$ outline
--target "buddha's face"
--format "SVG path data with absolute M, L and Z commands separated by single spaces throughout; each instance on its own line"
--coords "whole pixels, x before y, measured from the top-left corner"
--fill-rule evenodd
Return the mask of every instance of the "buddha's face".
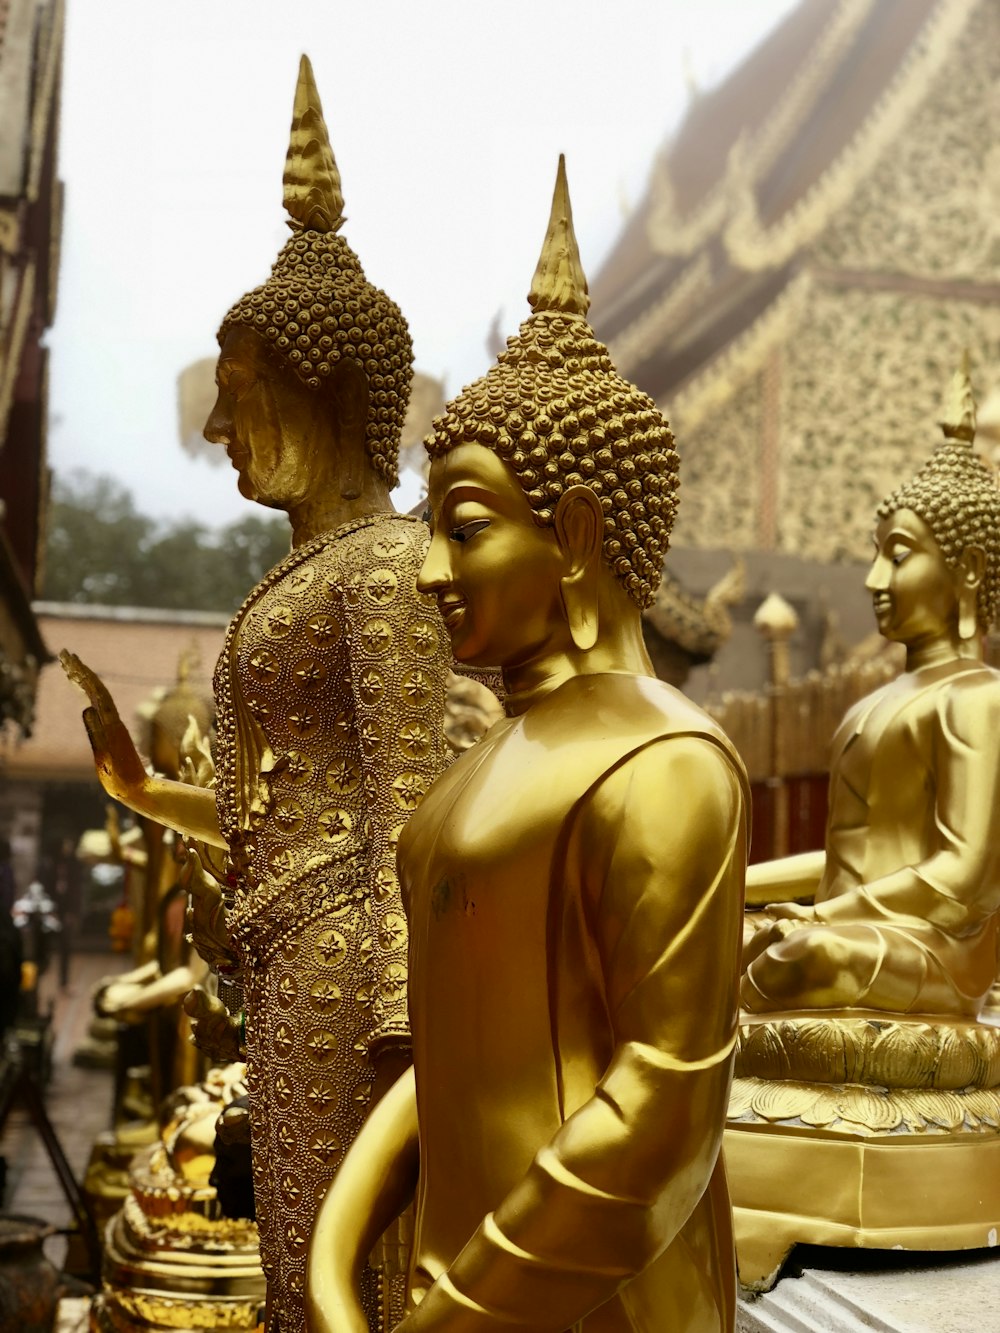
M 560 593 L 564 562 L 554 530 L 536 525 L 527 499 L 513 474 L 493 452 L 478 444 L 462 444 L 432 462 L 428 494 L 433 538 L 417 582 L 421 591 L 435 595 L 451 639 L 456 660 L 472 665 L 513 668 L 562 645 L 568 634 Z
M 216 375 L 218 398 L 203 431 L 207 440 L 224 445 L 238 476 L 239 491 L 247 498 L 274 508 L 286 509 L 302 500 L 308 492 L 313 470 L 309 465 L 310 456 L 320 435 L 329 430 L 321 397 L 304 386 L 290 368 L 283 368 L 260 335 L 244 326 L 232 326 L 227 332 L 220 351 Z
M 885 638 L 911 646 L 953 636 L 958 622 L 958 591 L 955 573 L 948 564 L 930 528 L 915 512 L 901 509 L 880 520 L 874 534 L 875 554 L 865 586 L 872 594 L 878 628 Z

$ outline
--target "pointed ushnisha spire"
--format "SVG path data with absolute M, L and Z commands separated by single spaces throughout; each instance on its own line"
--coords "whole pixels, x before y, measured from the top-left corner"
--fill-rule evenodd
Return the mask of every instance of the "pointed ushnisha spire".
M 967 347 L 963 352 L 960 367 L 953 375 L 945 395 L 941 419 L 938 423 L 947 439 L 964 441 L 972 445 L 976 431 L 976 405 L 969 374 L 969 357 Z
M 310 230 L 326 233 L 337 232 L 344 222 L 344 204 L 339 173 L 333 155 L 309 57 L 302 54 L 295 97 L 289 145 L 283 178 L 285 207 L 289 215 L 288 225 L 293 231 Z
M 590 305 L 587 282 L 583 269 L 573 226 L 572 213 L 565 168 L 565 157 L 560 154 L 548 228 L 527 300 L 535 314 L 550 311 L 586 316 Z

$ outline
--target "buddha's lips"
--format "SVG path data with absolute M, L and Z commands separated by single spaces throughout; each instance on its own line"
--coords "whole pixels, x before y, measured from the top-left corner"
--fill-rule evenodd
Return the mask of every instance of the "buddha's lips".
M 248 459 L 249 455 L 246 451 L 237 448 L 227 447 L 226 451 L 233 467 L 238 469 L 244 466 Z
M 882 595 L 873 597 L 873 605 L 876 616 L 890 613 L 892 609 L 892 602 L 890 597 Z
M 461 620 L 465 607 L 464 599 L 454 598 L 440 599 L 438 603 L 440 613 L 445 625 L 451 628 Z

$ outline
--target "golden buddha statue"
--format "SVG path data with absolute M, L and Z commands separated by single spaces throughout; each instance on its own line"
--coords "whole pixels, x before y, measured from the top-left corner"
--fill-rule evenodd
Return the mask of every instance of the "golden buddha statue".
M 231 1333 L 255 1333 L 264 1292 L 256 1225 L 250 1220 L 221 1217 L 217 1193 L 209 1178 L 213 1169 L 215 1124 L 220 1112 L 245 1090 L 243 1064 L 233 1064 L 210 1071 L 203 1082 L 178 1090 L 169 1101 L 163 1127 L 154 1143 L 136 1156 L 130 1168 L 123 1205 L 105 1230 L 101 1290 L 91 1306 L 89 1327 L 96 1333 L 113 1333 L 140 1328 L 145 1333 L 184 1333 L 193 1329 L 224 1329 Z
M 966 366 L 953 379 L 942 423 L 945 439 L 920 471 L 879 505 L 868 586 L 882 635 L 906 646 L 905 672 L 851 708 L 834 738 L 825 850 L 751 867 L 746 898 L 762 910 L 748 913 L 744 944 L 743 1013 L 727 1141 L 741 1279 L 750 1286 L 769 1286 L 794 1242 L 934 1249 L 981 1247 L 994 1224 L 1000 1180 L 1000 1028 L 977 1021 L 997 976 L 1000 953 L 1000 848 L 995 827 L 1000 801 L 1000 673 L 984 664 L 982 644 L 1000 600 L 1000 491 L 991 468 L 974 454 L 975 408 Z
M 382 1083 L 388 1086 L 408 1060 L 406 928 L 394 866 L 397 836 L 444 762 L 444 683 L 451 660 L 433 598 L 416 590 L 416 578 L 427 544 L 426 526 L 391 509 L 397 446 L 409 390 L 412 354 L 407 326 L 395 303 L 368 282 L 354 253 L 338 233 L 344 220 L 341 188 L 309 62 L 302 58 L 284 180 L 291 235 L 264 283 L 237 301 L 219 329 L 218 398 L 204 433 L 227 449 L 245 496 L 289 514 L 293 552 L 252 591 L 232 622 L 216 672 L 217 790 L 148 776 L 101 682 L 73 659 L 66 665 L 92 698 L 85 716 L 101 780 L 111 795 L 196 841 L 228 850 L 235 882 L 227 925 L 242 963 L 256 1204 L 272 1326 L 291 1333 L 302 1327 L 306 1248 L 317 1205 Z
M 925 467 L 878 506 L 873 565 L 867 580 L 881 634 L 906 646 L 905 672 L 848 712 L 834 740 L 826 851 L 755 867 L 747 874 L 750 901 L 772 898 L 777 892 L 814 901 L 773 904 L 750 939 L 742 999 L 748 1011 L 847 1008 L 976 1018 L 997 975 L 1000 952 L 1000 848 L 994 824 L 1000 804 L 1000 673 L 983 663 L 983 638 L 994 621 L 1000 596 L 1000 492 L 991 468 L 974 454 L 975 410 L 966 371 L 957 374 L 942 427 L 946 438 Z
M 137 903 L 136 969 L 103 980 L 95 1000 L 100 1013 L 134 1023 L 146 1018 L 150 1060 L 152 1103 L 155 1109 L 173 1089 L 197 1082 L 205 1071 L 204 1061 L 188 1039 L 190 1031 L 180 1003 L 186 993 L 204 981 L 207 968 L 189 947 L 184 934 L 185 893 L 173 833 L 150 817 L 140 818 L 142 846 L 126 847 L 117 835 L 117 818 L 111 806 L 108 825 L 113 848 L 117 843 L 120 858 L 142 874 L 142 890 Z M 201 732 L 209 730 L 212 719 L 211 703 L 190 685 L 192 654 L 186 650 L 179 659 L 176 683 L 157 701 L 147 706 L 148 732 L 144 746 L 154 772 L 175 781 L 181 777 L 185 736 L 192 718 Z
M 529 300 L 534 311 L 492 369 L 446 408 L 429 439 L 432 542 L 418 584 L 437 598 L 459 663 L 502 667 L 508 714 L 439 778 L 399 840 L 399 871 L 410 922 L 410 1005 L 415 1065 L 374 1109 L 321 1208 L 310 1253 L 308 1306 L 313 1333 L 358 1333 L 365 1328 L 356 1275 L 372 1242 L 416 1190 L 416 1220 L 402 1333 L 436 1329 L 731 1330 L 735 1295 L 729 1203 L 719 1150 L 736 1030 L 739 938 L 747 832 L 745 778 L 739 760 L 712 720 L 654 674 L 643 644 L 640 614 L 654 596 L 675 510 L 678 460 L 668 426 L 649 398 L 619 376 L 585 319 L 588 303 L 561 161 L 551 220 Z

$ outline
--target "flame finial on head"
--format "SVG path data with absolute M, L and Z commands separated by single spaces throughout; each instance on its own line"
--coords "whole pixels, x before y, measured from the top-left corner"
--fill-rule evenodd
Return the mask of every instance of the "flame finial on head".
M 963 352 L 960 365 L 953 375 L 946 392 L 939 424 L 946 438 L 965 441 L 972 445 L 976 431 L 976 405 L 969 373 L 969 355 L 967 347 Z
M 344 222 L 344 203 L 339 172 L 333 154 L 309 57 L 303 54 L 300 61 L 289 144 L 283 178 L 285 208 L 289 214 L 288 225 L 293 231 L 310 230 L 326 233 L 337 232 Z
M 565 166 L 565 157 L 560 154 L 548 227 L 527 300 L 534 313 L 553 311 L 586 316 L 590 304 L 587 281 L 582 265 L 574 229 Z

